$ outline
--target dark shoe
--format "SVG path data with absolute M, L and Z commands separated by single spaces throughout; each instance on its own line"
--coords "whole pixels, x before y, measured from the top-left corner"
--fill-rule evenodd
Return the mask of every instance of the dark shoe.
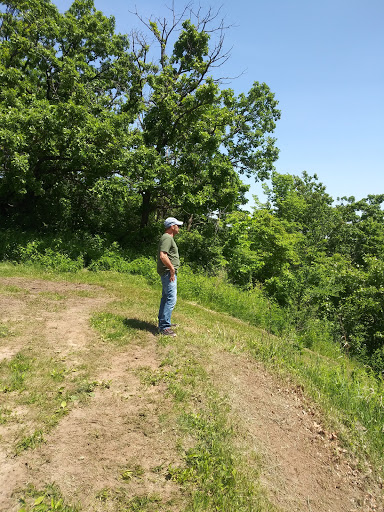
M 176 333 L 170 328 L 166 328 L 166 329 L 160 331 L 159 333 L 160 335 L 164 335 L 169 336 L 176 337 Z

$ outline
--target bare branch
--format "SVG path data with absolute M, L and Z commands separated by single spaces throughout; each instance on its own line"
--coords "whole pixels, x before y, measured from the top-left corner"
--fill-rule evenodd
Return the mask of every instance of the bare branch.
M 208 69 L 217 68 L 225 64 L 229 59 L 232 48 L 224 52 L 225 32 L 235 25 L 225 23 L 224 17 L 220 19 L 222 6 L 215 10 L 209 8 L 204 14 L 202 6 L 195 9 L 193 2 L 188 2 L 181 11 L 180 14 L 176 12 L 174 0 L 171 5 L 165 7 L 170 13 L 169 19 L 152 16 L 152 19 L 146 20 L 138 11 L 136 5 L 134 11 L 128 11 L 132 14 L 135 15 L 154 37 L 160 46 L 160 63 L 163 69 L 167 63 L 167 48 L 174 33 L 183 31 L 182 24 L 185 20 L 189 19 L 198 32 L 205 32 L 210 35 L 215 35 L 216 40 L 208 56 L 207 65 Z M 138 45 L 144 45 L 144 37 L 140 40 L 138 31 L 132 34 L 134 48 Z M 177 72 L 178 76 L 183 72 L 187 72 L 191 71 L 180 66 Z M 159 28 L 157 33 L 153 28 L 153 22 Z M 238 77 L 225 77 L 225 80 L 233 79 Z M 221 82 L 221 78 L 214 80 L 218 83 Z

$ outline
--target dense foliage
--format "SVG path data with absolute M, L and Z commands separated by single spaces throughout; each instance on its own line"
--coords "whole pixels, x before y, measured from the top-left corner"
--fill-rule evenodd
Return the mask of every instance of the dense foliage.
M 311 177 L 305 172 L 302 177 L 273 173 L 271 188 L 265 187 L 268 201 L 254 210 L 253 214 L 239 213 L 232 214 L 231 225 L 223 228 L 223 251 L 228 260 L 227 266 L 230 279 L 244 286 L 253 286 L 260 281 L 269 295 L 291 312 L 299 330 L 306 331 L 312 319 L 328 319 L 332 324 L 335 338 L 347 351 L 373 366 L 379 374 L 384 370 L 384 212 L 382 208 L 384 195 L 371 195 L 360 201 L 344 198 L 336 207 L 316 176 Z
M 255 82 L 249 93 L 236 96 L 231 89 L 223 87 L 217 75 L 220 63 L 226 60 L 223 26 L 211 10 L 194 12 L 188 8 L 166 20 L 137 18 L 144 32 L 132 32 L 131 36 L 116 34 L 114 21 L 95 9 L 92 0 L 76 0 L 64 15 L 48 0 L 5 0 L 0 6 L 0 221 L 2 229 L 1 257 L 18 261 L 32 261 L 69 271 L 85 266 L 91 269 L 135 270 L 124 262 L 139 256 L 153 256 L 163 217 L 174 214 L 186 222 L 178 242 L 182 256 L 191 269 L 224 276 L 233 284 L 245 290 L 262 290 L 296 329 L 303 344 L 309 347 L 325 330 L 345 350 L 371 365 L 379 375 L 384 369 L 384 232 L 383 193 L 359 200 L 344 198 L 336 205 L 316 176 L 278 174 L 272 170 L 279 153 L 271 136 L 280 115 L 275 98 L 266 84 Z M 242 174 L 257 180 L 271 179 L 265 205 L 259 202 L 252 212 L 241 210 L 247 186 L 241 181 Z M 151 259 L 141 271 L 150 273 Z
M 94 8 L 93 0 L 75 0 L 70 9 L 62 15 L 49 0 L 7 0 L 3 5 L 0 29 L 0 166 L 1 170 L 0 203 L 3 219 L 34 228 L 54 227 L 111 232 L 117 237 L 139 225 L 146 226 L 170 209 L 178 209 L 185 218 L 214 211 L 231 210 L 244 201 L 246 188 L 239 179 L 239 173 L 253 174 L 258 178 L 268 177 L 278 152 L 270 135 L 280 114 L 273 95 L 265 84 L 255 83 L 250 92 L 236 97 L 231 89 L 221 89 L 211 70 L 226 56 L 222 50 L 222 35 L 210 49 L 210 33 L 215 34 L 214 17 L 210 12 L 205 16 L 191 14 L 195 24 L 183 14 L 175 18 L 172 25 L 151 21 L 145 26 L 158 45 L 149 47 L 142 36 L 134 35 L 130 44 L 128 36 L 114 33 L 114 17 L 108 18 Z M 159 58 L 149 61 L 148 54 L 154 52 L 159 48 Z M 177 34 L 170 49 L 173 33 Z

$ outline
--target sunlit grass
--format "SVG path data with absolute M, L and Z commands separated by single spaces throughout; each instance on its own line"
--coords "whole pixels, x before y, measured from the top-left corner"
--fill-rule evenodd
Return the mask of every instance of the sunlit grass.
M 174 405 L 174 413 L 165 421 L 177 421 L 180 453 L 183 459 L 183 465 L 169 469 L 169 477 L 182 486 L 189 497 L 189 506 L 185 510 L 206 512 L 211 511 L 273 510 L 258 484 L 258 464 L 243 459 L 234 447 L 234 434 L 228 413 L 226 401 L 209 377 L 206 368 L 216 350 L 248 354 L 295 385 L 299 384 L 307 396 L 322 407 L 326 421 L 336 429 L 346 448 L 356 454 L 363 464 L 368 460 L 383 475 L 384 434 L 383 383 L 366 367 L 349 359 L 337 346 L 331 345 L 328 338 L 314 338 L 309 349 L 295 335 L 275 336 L 265 326 L 269 313 L 264 304 L 259 307 L 264 312 L 260 327 L 253 325 L 258 319 L 248 317 L 256 296 L 247 293 L 240 299 L 237 291 L 219 302 L 216 313 L 214 298 L 226 290 L 224 285 L 208 293 L 209 286 L 214 286 L 214 281 L 208 279 L 200 296 L 196 288 L 194 298 L 186 291 L 181 291 L 174 315 L 175 321 L 181 324 L 177 338 L 157 338 L 157 346 L 162 358 L 160 369 L 141 368 L 137 372 L 143 386 L 165 385 Z M 92 316 L 91 323 L 98 337 L 113 349 L 121 350 L 133 340 L 143 342 L 155 332 L 157 311 L 160 294 L 159 282 L 151 287 L 143 277 L 109 272 L 80 272 L 75 274 L 55 275 L 53 279 L 97 285 L 111 299 L 103 308 Z M 47 411 L 46 416 L 60 410 L 62 402 L 66 402 L 62 415 L 70 409 L 72 401 L 91 393 L 95 382 L 91 376 L 97 363 L 84 361 L 86 368 L 77 375 L 66 373 L 65 365 L 42 358 L 40 369 L 36 353 L 19 354 L 11 363 L 4 363 L 0 369 L 3 389 L 18 390 L 25 403 L 38 399 L 37 380 L 33 375 L 44 373 L 42 366 L 49 368 L 44 377 L 45 382 L 50 382 L 48 395 L 54 406 L 49 406 L 43 401 L 42 409 Z M 28 444 L 39 429 L 44 433 L 47 427 L 42 420 L 18 442 Z M 158 503 L 147 496 L 131 501 L 130 506 L 138 506 L 140 499 L 147 499 L 144 510 L 155 510 Z M 12 405 L 6 405 L 2 417 L 8 422 Z M 16 267 L 14 275 L 23 276 L 21 267 Z M 221 496 L 215 493 L 213 489 L 221 489 Z M 55 297 L 45 297 L 53 302 Z M 13 273 L 7 268 L 8 276 Z

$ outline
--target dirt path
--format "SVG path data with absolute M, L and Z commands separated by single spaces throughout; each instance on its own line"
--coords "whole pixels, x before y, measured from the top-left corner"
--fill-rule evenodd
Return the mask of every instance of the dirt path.
M 340 447 L 335 433 L 326 431 L 321 424 L 321 419 L 316 409 L 308 404 L 300 389 L 287 387 L 265 371 L 257 362 L 242 355 L 223 354 L 215 360 L 220 362 L 214 369 L 215 380 L 221 383 L 221 387 L 227 391 L 233 412 L 240 421 L 239 427 L 243 438 L 248 440 L 247 444 L 263 457 L 263 473 L 260 479 L 268 490 L 272 501 L 287 511 L 345 512 L 362 511 L 384 511 L 383 505 L 377 498 L 381 491 L 370 480 L 370 476 L 359 471 L 353 461 L 347 458 L 345 451 Z
M 27 293 L 13 296 L 0 296 L 0 321 L 23 324 L 22 334 L 1 340 L 0 356 L 3 360 L 11 357 L 39 337 L 41 350 L 61 358 L 72 371 L 81 365 L 93 352 L 97 350 L 98 364 L 95 381 L 108 382 L 108 386 L 95 389 L 89 403 L 72 409 L 39 447 L 16 457 L 9 446 L 21 423 L 27 423 L 29 418 L 19 418 L 15 424 L 0 426 L 0 434 L 4 443 L 0 443 L 0 511 L 5 512 L 17 511 L 20 507 L 16 503 L 17 491 L 31 484 L 37 489 L 43 489 L 47 483 L 58 482 L 63 495 L 72 503 L 79 503 L 84 511 L 108 510 L 103 498 L 110 498 L 111 489 L 128 494 L 153 494 L 161 491 L 162 498 L 169 501 L 178 490 L 173 483 L 166 481 L 163 474 L 170 463 L 178 462 L 171 433 L 164 433 L 158 422 L 159 408 L 166 410 L 167 403 L 160 388 L 143 389 L 134 371 L 140 367 L 158 368 L 155 337 L 149 332 L 144 346 L 133 344 L 115 356 L 109 345 L 101 346 L 94 331 L 89 326 L 90 315 L 111 300 L 102 290 L 93 286 L 20 279 L 1 279 L 1 284 L 19 287 Z M 53 311 L 43 301 L 54 296 Z M 89 296 L 78 296 L 78 292 L 89 292 Z M 135 478 L 135 469 L 140 465 L 139 473 Z M 101 496 L 95 504 L 95 495 Z
M 162 386 L 143 387 L 137 372 L 141 367 L 157 371 L 161 365 L 155 336 L 150 332 L 123 349 L 102 343 L 89 324 L 90 315 L 113 299 L 100 288 L 88 285 L 10 278 L 0 280 L 9 293 L 0 295 L 0 321 L 7 325 L 20 327 L 14 336 L 0 338 L 0 361 L 10 360 L 20 349 L 38 343 L 45 354 L 61 358 L 70 369 L 80 368 L 88 358 L 93 358 L 94 380 L 108 384 L 95 387 L 87 403 L 74 406 L 38 447 L 16 456 L 11 448 L 19 429 L 30 420 L 22 408 L 16 412 L 17 420 L 0 426 L 0 512 L 14 512 L 18 510 L 17 491 L 32 483 L 39 490 L 51 482 L 58 482 L 64 496 L 71 503 L 79 503 L 84 511 L 114 511 L 113 497 L 141 495 L 160 496 L 170 512 L 183 510 L 183 497 L 177 485 L 166 478 L 168 465 L 180 463 L 176 437 L 172 429 L 166 429 L 159 419 L 171 406 Z M 254 361 L 243 355 L 235 355 L 222 352 L 215 357 L 216 364 L 210 370 L 219 388 L 228 396 L 233 418 L 238 424 L 239 448 L 245 450 L 254 450 L 263 457 L 262 482 L 268 490 L 272 502 L 285 511 L 326 512 L 383 511 L 384 507 L 378 500 L 380 490 L 358 471 L 339 447 L 336 436 L 324 430 L 316 411 L 310 409 L 300 390 L 286 388 Z

